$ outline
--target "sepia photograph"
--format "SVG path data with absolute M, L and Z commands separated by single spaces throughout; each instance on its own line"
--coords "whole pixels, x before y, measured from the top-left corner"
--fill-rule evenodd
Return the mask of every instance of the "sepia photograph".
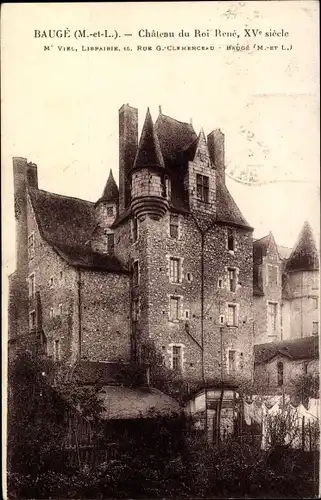
M 261 1 L 163 2 L 3 3 L 1 23 L 2 137 L 2 319 L 3 497 L 7 499 L 140 499 L 319 498 L 320 438 L 319 338 L 320 304 L 319 4 L 315 0 Z

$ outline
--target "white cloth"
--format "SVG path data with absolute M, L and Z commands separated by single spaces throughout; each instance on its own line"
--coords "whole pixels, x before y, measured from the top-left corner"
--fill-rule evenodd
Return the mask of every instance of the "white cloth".
M 321 415 L 320 406 L 320 399 L 311 398 L 309 401 L 308 408 L 308 412 L 319 420 L 320 420 L 320 413 Z

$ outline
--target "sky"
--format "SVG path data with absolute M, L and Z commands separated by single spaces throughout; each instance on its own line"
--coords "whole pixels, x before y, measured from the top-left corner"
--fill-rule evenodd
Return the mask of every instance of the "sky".
M 225 133 L 227 185 L 247 220 L 255 228 L 254 237 L 260 237 L 272 231 L 278 244 L 292 247 L 305 220 L 309 220 L 319 242 L 319 180 L 318 3 L 310 0 L 301 2 L 219 2 L 147 3 L 5 4 L 2 8 L 2 182 L 3 272 L 5 277 L 15 269 L 12 156 L 22 156 L 38 165 L 39 188 L 94 201 L 101 195 L 110 169 L 118 180 L 118 109 L 125 103 L 138 108 L 140 130 L 148 106 L 155 121 L 161 104 L 163 113 L 182 121 L 192 121 L 197 134 L 203 127 L 206 134 L 218 127 Z M 231 42 L 245 45 L 244 28 L 267 30 L 285 30 L 290 34 L 287 38 L 268 40 L 268 44 L 279 45 L 277 50 L 258 51 L 253 48 L 255 40 L 251 38 L 249 51 L 227 51 L 226 44 Z M 73 34 L 77 29 L 118 31 L 119 39 L 48 39 L 34 37 L 34 30 L 67 29 Z M 178 32 L 182 29 L 191 33 L 191 38 L 160 39 L 138 37 L 138 31 L 142 29 Z M 214 51 L 156 51 L 156 45 L 169 45 L 215 45 Z M 208 29 L 242 33 L 240 38 L 193 38 L 195 28 L 204 32 Z M 261 185 L 246 185 L 240 182 L 240 176 L 254 168 L 258 174 Z M 120 46 L 121 51 L 97 52 L 81 50 L 81 46 Z M 138 51 L 136 46 L 151 45 L 152 51 Z M 77 51 L 60 51 L 57 47 L 77 47 Z M 53 45 L 49 51 L 43 51 L 46 44 Z M 291 50 L 281 50 L 282 43 L 286 47 L 292 46 Z M 123 33 L 133 33 L 126 40 Z M 122 50 L 128 44 L 132 51 Z M 262 37 L 258 43 L 267 43 Z

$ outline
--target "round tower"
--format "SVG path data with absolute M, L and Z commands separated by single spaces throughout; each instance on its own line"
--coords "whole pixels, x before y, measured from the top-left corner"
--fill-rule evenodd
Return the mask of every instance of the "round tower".
M 289 325 L 284 325 L 285 334 L 284 338 L 297 338 L 319 334 L 319 259 L 318 252 L 311 227 L 306 220 L 302 229 L 297 242 L 289 258 L 286 263 L 284 280 L 286 284 L 285 289 L 286 294 L 283 306 L 284 313 L 291 319 Z
M 130 174 L 131 178 L 131 209 L 135 217 L 140 217 L 143 215 L 148 215 L 153 218 L 158 219 L 164 216 L 168 208 L 167 175 L 159 143 L 152 120 L 149 109 L 148 108 L 142 132 L 139 145 L 133 167 Z

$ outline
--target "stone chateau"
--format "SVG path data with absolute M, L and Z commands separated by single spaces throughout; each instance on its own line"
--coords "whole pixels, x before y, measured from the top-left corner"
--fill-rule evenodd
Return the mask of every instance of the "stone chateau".
M 319 265 L 318 254 L 310 226 L 306 223 L 293 250 L 277 246 L 272 234 L 254 242 L 253 230 L 234 201 L 225 184 L 224 134 L 217 128 L 206 137 L 203 131 L 197 134 L 191 124 L 181 122 L 160 113 L 154 125 L 148 109 L 139 141 L 138 136 L 138 110 L 126 104 L 119 111 L 119 182 L 117 187 L 111 170 L 101 197 L 94 203 L 41 190 L 38 186 L 37 166 L 20 157 L 13 158 L 16 229 L 17 269 L 10 277 L 9 318 L 9 353 L 36 344 L 52 359 L 72 364 L 80 360 L 118 362 L 145 361 L 150 348 L 162 354 L 164 362 L 170 369 L 179 370 L 186 380 L 202 381 L 247 380 L 252 379 L 254 362 L 254 344 L 318 335 Z

